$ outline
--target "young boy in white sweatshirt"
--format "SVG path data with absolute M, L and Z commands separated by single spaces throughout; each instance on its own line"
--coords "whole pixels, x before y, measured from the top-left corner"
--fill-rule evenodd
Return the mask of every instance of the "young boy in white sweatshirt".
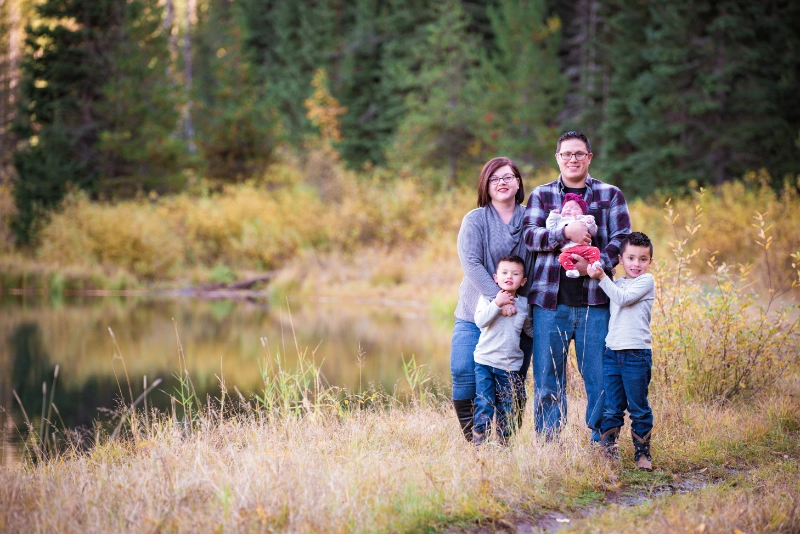
M 473 444 L 480 445 L 485 441 L 487 430 L 497 412 L 497 433 L 503 443 L 513 431 L 508 421 L 514 420 L 515 392 L 525 385 L 514 382 L 519 380 L 518 372 L 523 362 L 523 353 L 520 347 L 520 333 L 524 330 L 527 335 L 532 336 L 532 328 L 529 316 L 527 299 L 515 293 L 526 281 L 524 260 L 517 255 L 502 257 L 498 263 L 494 279 L 501 289 L 493 300 L 483 297 L 479 298 L 474 315 L 475 323 L 481 331 L 478 343 L 474 351 L 476 392 L 473 426 Z M 500 312 L 503 305 L 514 303 L 518 312 L 511 316 L 503 316 Z
M 652 470 L 650 447 L 650 438 L 653 425 L 653 414 L 648 402 L 648 391 L 652 369 L 651 332 L 650 327 L 652 307 L 655 295 L 655 280 L 647 271 L 652 263 L 653 247 L 649 237 L 640 232 L 631 232 L 620 244 L 620 263 L 625 271 L 625 277 L 613 282 L 602 270 L 589 266 L 587 273 L 591 278 L 599 279 L 599 284 L 610 300 L 610 318 L 603 363 L 605 399 L 601 435 L 601 445 L 608 456 L 618 458 L 617 441 L 623 422 L 626 408 L 629 414 L 637 469 Z

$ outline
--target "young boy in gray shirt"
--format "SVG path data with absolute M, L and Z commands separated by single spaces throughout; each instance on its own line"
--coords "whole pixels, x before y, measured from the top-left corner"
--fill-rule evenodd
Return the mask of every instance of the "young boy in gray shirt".
M 501 442 L 506 442 L 512 431 L 509 420 L 514 420 L 514 393 L 520 385 L 514 383 L 521 378 L 517 375 L 523 361 L 523 353 L 520 347 L 520 336 L 523 329 L 527 335 L 532 336 L 531 322 L 527 313 L 528 303 L 526 298 L 517 295 L 517 290 L 526 283 L 524 260 L 520 256 L 513 255 L 500 258 L 493 278 L 501 289 L 493 301 L 481 295 L 474 314 L 475 323 L 481 332 L 474 354 L 476 386 L 475 411 L 473 425 L 473 444 L 480 445 L 485 441 L 487 429 L 497 413 L 497 432 Z M 502 306 L 512 303 L 520 310 L 513 316 L 504 316 L 500 313 Z
M 655 280 L 647 271 L 652 263 L 653 247 L 649 237 L 640 232 L 632 232 L 620 242 L 620 262 L 625 271 L 625 277 L 613 282 L 601 269 L 596 269 L 591 266 L 586 270 L 589 276 L 599 280 L 599 284 L 610 300 L 610 318 L 603 362 L 605 398 L 601 435 L 601 445 L 608 456 L 618 458 L 617 441 L 623 422 L 626 408 L 629 414 L 637 468 L 650 471 L 652 467 L 650 449 L 650 438 L 653 425 L 653 414 L 648 402 L 648 389 L 651 378 L 652 362 L 650 320 L 655 294 Z

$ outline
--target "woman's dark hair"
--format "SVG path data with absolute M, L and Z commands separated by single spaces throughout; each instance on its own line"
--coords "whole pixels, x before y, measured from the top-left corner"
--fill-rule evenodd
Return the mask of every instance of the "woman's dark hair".
M 478 187 L 478 196 L 477 207 L 483 207 L 491 204 L 491 198 L 489 194 L 490 178 L 496 170 L 506 165 L 510 167 L 517 178 L 519 183 L 519 187 L 515 197 L 516 204 L 520 204 L 525 200 L 524 186 L 520 171 L 516 164 L 510 159 L 506 157 L 499 157 L 489 160 L 484 166 L 480 175 Z

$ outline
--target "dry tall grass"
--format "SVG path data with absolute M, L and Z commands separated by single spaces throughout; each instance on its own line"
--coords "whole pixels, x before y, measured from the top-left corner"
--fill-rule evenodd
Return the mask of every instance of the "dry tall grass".
M 341 410 L 343 405 L 299 404 L 293 413 L 240 409 L 223 416 L 218 408 L 204 409 L 190 426 L 168 415 L 144 417 L 140 412 L 125 439 L 102 439 L 90 453 L 66 453 L 52 460 L 0 470 L 0 529 L 9 532 L 139 532 L 143 531 L 306 532 L 416 532 L 477 523 L 521 516 L 531 523 L 549 509 L 576 517 L 575 507 L 604 503 L 604 496 L 676 484 L 670 473 L 687 475 L 702 470 L 701 485 L 720 479 L 727 490 L 702 490 L 700 501 L 678 497 L 645 503 L 630 512 L 637 520 L 627 531 L 652 532 L 655 525 L 678 526 L 714 525 L 713 532 L 735 527 L 756 531 L 783 531 L 797 527 L 800 488 L 796 483 L 800 413 L 798 399 L 784 395 L 772 401 L 748 407 L 656 400 L 655 473 L 632 479 L 632 452 L 626 441 L 621 463 L 616 466 L 590 447 L 582 424 L 583 398 L 569 398 L 573 415 L 558 443 L 546 443 L 535 435 L 527 422 L 508 448 L 489 446 L 477 450 L 462 439 L 449 403 L 436 400 L 403 405 L 393 401 L 370 408 Z M 604 531 L 627 512 L 611 512 L 585 531 Z M 775 416 L 783 418 L 784 426 L 775 425 Z M 733 507 L 738 515 L 726 517 Z
M 675 325 L 667 319 L 676 301 L 675 313 L 694 318 L 693 332 L 712 331 L 720 320 L 713 301 L 687 298 L 671 283 L 661 294 L 667 312 L 654 321 L 656 367 L 651 397 L 655 418 L 653 449 L 656 472 L 645 475 L 634 471 L 628 428 L 622 430 L 621 462 L 611 462 L 592 446 L 582 420 L 585 407 L 580 378 L 572 364 L 570 379 L 570 418 L 558 442 L 546 442 L 534 432 L 528 419 L 507 448 L 493 444 L 476 449 L 463 440 L 448 401 L 429 387 L 435 379 L 413 361 L 407 363 L 408 398 L 396 398 L 375 390 L 348 391 L 323 384 L 318 366 L 304 359 L 305 349 L 298 346 L 298 369 L 281 368 L 279 357 L 261 365 L 263 388 L 249 400 L 237 395 L 234 386 L 221 381 L 218 399 L 198 399 L 183 354 L 179 349 L 181 386 L 173 395 L 175 408 L 168 415 L 142 411 L 133 391 L 119 390 L 129 405 L 118 412 L 118 426 L 91 436 L 53 428 L 47 441 L 30 425 L 27 462 L 0 471 L 0 529 L 15 532 L 195 531 L 384 532 L 431 531 L 455 525 L 505 525 L 514 516 L 533 526 L 544 513 L 555 510 L 576 517 L 575 528 L 585 532 L 623 530 L 645 532 L 703 527 L 703 533 L 737 529 L 780 533 L 800 529 L 800 487 L 796 479 L 800 444 L 800 398 L 797 394 L 799 351 L 796 330 L 785 331 L 792 341 L 784 346 L 788 363 L 779 376 L 769 376 L 772 358 L 753 359 L 754 373 L 771 377 L 767 388 L 723 400 L 714 392 L 690 387 L 697 372 L 690 364 L 704 357 L 708 344 L 687 343 L 678 350 L 664 344 Z M 624 492 L 633 492 L 639 500 L 630 510 L 586 511 Z M 678 494 L 651 500 L 648 493 L 672 491 L 686 477 L 697 498 L 689 499 Z M 725 367 L 703 369 L 710 379 L 727 380 Z M 757 338 L 736 351 L 770 350 Z M 746 324 L 725 318 L 732 331 Z M 682 282 L 692 288 L 697 285 L 688 274 Z M 769 316 L 770 325 L 782 320 L 779 316 Z

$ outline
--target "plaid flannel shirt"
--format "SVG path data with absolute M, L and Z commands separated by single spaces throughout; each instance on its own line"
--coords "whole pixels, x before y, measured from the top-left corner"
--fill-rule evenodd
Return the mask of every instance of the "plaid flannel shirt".
M 558 260 L 561 246 L 569 241 L 565 236 L 563 227 L 552 232 L 546 228 L 546 220 L 551 210 L 560 209 L 565 195 L 564 186 L 559 175 L 559 180 L 536 187 L 531 193 L 523 222 L 523 238 L 528 249 L 537 253 L 532 273 L 533 279 L 528 297 L 531 304 L 555 311 L 557 305 L 560 272 L 562 268 Z M 619 188 L 587 176 L 584 198 L 588 207 L 588 214 L 593 215 L 599 231 L 592 238 L 592 245 L 600 249 L 604 269 L 608 274 L 618 263 L 620 239 L 631 232 L 631 223 L 625 198 Z M 585 305 L 597 305 L 609 303 L 609 299 L 599 286 L 599 280 L 583 277 L 583 301 Z

